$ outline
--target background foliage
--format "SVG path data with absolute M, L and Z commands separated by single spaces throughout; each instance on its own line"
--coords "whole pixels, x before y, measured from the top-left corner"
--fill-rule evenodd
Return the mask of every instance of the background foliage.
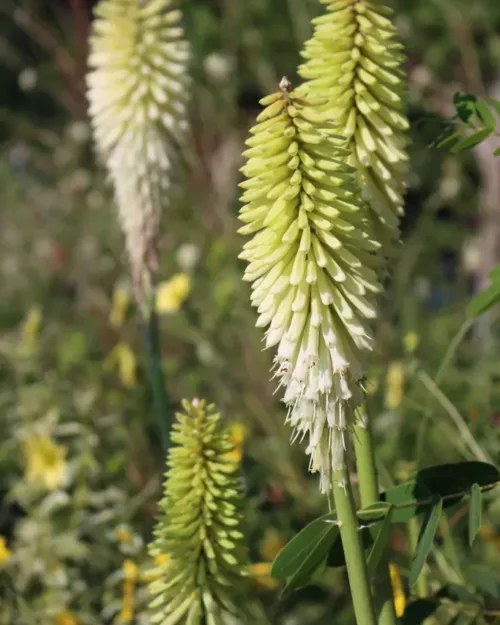
M 91 2 L 77 1 L 3 0 L 0 9 L 0 206 L 0 495 L 0 623 L 76 625 L 119 622 L 145 623 L 147 571 L 151 563 L 146 554 L 160 494 L 164 459 L 158 438 L 140 345 L 142 338 L 130 292 L 126 261 L 108 186 L 92 154 L 83 83 Z M 294 80 L 301 46 L 310 33 L 309 19 L 321 9 L 316 0 L 247 0 L 243 2 L 186 0 L 184 10 L 188 36 L 194 48 L 192 114 L 195 157 L 185 192 L 164 217 L 160 308 L 166 381 L 174 410 L 183 397 L 206 397 L 218 405 L 241 450 L 255 591 L 263 596 L 270 623 L 322 623 L 333 614 L 339 623 L 352 621 L 344 572 L 333 568 L 315 584 L 279 600 L 279 583 L 269 577 L 270 564 L 280 547 L 311 519 L 327 511 L 298 444 L 291 448 L 282 410 L 268 377 L 270 354 L 261 351 L 261 332 L 256 329 L 238 255 L 242 242 L 236 233 L 238 167 L 244 138 L 258 111 L 258 97 L 273 90 L 283 74 Z M 469 91 L 483 97 L 500 95 L 500 7 L 488 0 L 400 0 L 394 3 L 398 28 L 407 50 L 412 123 L 411 174 L 401 251 L 383 301 L 384 319 L 378 324 L 378 350 L 367 379 L 380 459 L 381 486 L 386 489 L 403 480 L 416 468 L 464 459 L 499 463 L 500 383 L 495 309 L 470 327 L 452 360 L 439 372 L 444 354 L 464 322 L 471 295 L 488 283 L 488 273 L 500 259 L 500 161 L 493 156 L 500 143 L 495 133 L 472 150 L 457 152 L 435 146 L 454 112 L 453 93 Z M 469 552 L 466 502 L 448 509 L 424 572 L 424 582 L 433 593 L 447 584 L 466 584 L 485 604 L 490 623 L 500 612 L 500 499 L 487 497 L 480 535 Z M 409 597 L 409 537 L 397 530 L 391 536 L 395 564 L 402 578 L 401 598 Z M 444 603 L 437 614 L 440 622 L 449 623 L 462 603 Z

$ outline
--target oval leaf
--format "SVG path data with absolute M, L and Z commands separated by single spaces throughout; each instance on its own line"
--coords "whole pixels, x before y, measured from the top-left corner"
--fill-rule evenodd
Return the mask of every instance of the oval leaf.
M 435 613 L 440 604 L 438 601 L 430 599 L 417 599 L 407 605 L 404 613 L 401 619 L 401 625 L 421 625 L 424 621 Z
M 410 586 L 415 585 L 429 553 L 432 547 L 435 534 L 437 529 L 440 516 L 442 511 L 443 503 L 441 497 L 435 501 L 423 523 L 422 528 L 417 546 L 412 562 L 409 580 Z
M 493 306 L 500 301 L 500 281 L 495 281 L 489 286 L 473 298 L 469 304 L 467 310 L 468 317 L 471 319 L 475 319 L 489 310 Z
M 469 514 L 469 544 L 471 547 L 480 528 L 482 520 L 482 495 L 480 487 L 476 482 L 471 488 L 471 492 Z

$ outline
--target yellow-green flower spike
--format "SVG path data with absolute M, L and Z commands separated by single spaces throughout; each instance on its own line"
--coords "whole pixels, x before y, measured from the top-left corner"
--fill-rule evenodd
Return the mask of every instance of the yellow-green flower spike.
M 220 427 L 220 415 L 215 412 L 213 404 L 208 406 L 203 400 L 183 403 L 185 413 L 177 415 L 178 422 L 173 425 L 172 442 L 177 444 L 169 450 L 165 497 L 160 503 L 160 517 L 155 532 L 156 537 L 151 547 L 151 554 L 156 557 L 157 567 L 151 573 L 150 591 L 155 597 L 150 604 L 153 614 L 149 622 L 164 625 L 183 623 L 189 625 L 223 625 L 223 613 L 236 613 L 246 556 L 241 529 L 240 494 L 237 463 L 230 457 L 235 447 L 229 441 L 228 434 Z
M 91 118 L 97 150 L 105 160 L 112 180 L 137 292 L 141 292 L 156 264 L 156 243 L 160 213 L 168 198 L 174 163 L 179 160 L 178 149 L 183 143 L 187 122 L 187 64 L 189 56 L 188 44 L 183 40 L 183 29 L 180 25 L 182 15 L 173 0 L 101 0 L 96 9 L 92 35 L 90 39 L 89 73 L 87 79 Z
M 246 224 L 238 232 L 253 235 L 240 256 L 249 262 L 244 279 L 253 282 L 251 302 L 259 311 L 257 326 L 266 327 L 266 347 L 276 346 L 275 375 L 285 390 L 284 401 L 288 408 L 288 420 L 298 435 L 310 437 L 307 451 L 311 456 L 311 471 L 320 471 L 320 488 L 324 493 L 330 489 L 332 473 L 343 467 L 347 435 L 353 421 L 354 409 L 363 401 L 362 383 L 367 355 L 372 348 L 369 324 L 376 315 L 375 297 L 382 289 L 376 277 L 382 260 L 377 253 L 381 245 L 374 239 L 368 208 L 361 196 L 354 169 L 345 162 L 350 152 L 343 148 L 345 140 L 335 134 L 335 126 L 328 120 L 328 112 L 321 112 L 316 103 L 309 103 L 291 90 L 289 82 L 283 78 L 278 92 L 263 99 L 261 103 L 266 106 L 246 143 L 246 164 L 242 170 L 247 179 L 240 184 L 244 189 L 240 219 Z
M 313 20 L 315 28 L 312 38 L 307 42 L 303 54 L 307 61 L 299 69 L 300 75 L 305 79 L 304 92 L 312 97 L 321 97 L 327 100 L 326 106 L 338 120 L 340 133 L 348 138 L 351 161 L 358 171 L 361 189 L 375 216 L 379 235 L 384 243 L 384 254 L 391 252 L 387 245 L 398 238 L 399 219 L 403 212 L 407 172 L 408 156 L 406 151 L 408 122 L 406 115 L 407 86 L 404 72 L 400 68 L 404 58 L 395 27 L 390 20 L 391 10 L 377 1 L 365 0 L 321 0 L 327 7 L 327 13 Z

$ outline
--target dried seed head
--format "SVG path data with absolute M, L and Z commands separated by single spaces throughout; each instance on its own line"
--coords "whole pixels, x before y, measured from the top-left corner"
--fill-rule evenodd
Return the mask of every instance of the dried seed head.
M 381 288 L 376 275 L 382 261 L 376 253 L 381 247 L 374 237 L 366 203 L 361 199 L 354 169 L 345 163 L 349 153 L 344 147 L 346 140 L 337 136 L 327 114 L 293 92 L 281 90 L 260 101 L 265 107 L 247 141 L 246 164 L 242 170 L 247 179 L 240 184 L 244 189 L 240 219 L 246 224 L 238 232 L 253 235 L 240 257 L 249 262 L 244 279 L 253 282 L 251 302 L 259 311 L 258 326 L 266 328 L 266 347 L 277 346 L 274 375 L 285 389 L 284 401 L 288 407 L 288 420 L 298 435 L 308 435 L 312 470 L 321 472 L 321 490 L 328 491 L 333 473 L 343 467 L 348 432 L 354 417 L 354 410 L 362 401 L 361 382 L 367 354 L 372 348 L 369 324 L 376 315 L 374 300 Z
M 348 148 L 351 153 L 350 161 L 357 170 L 359 183 L 372 211 L 379 239 L 384 245 L 384 254 L 388 255 L 399 235 L 398 225 L 403 209 L 408 167 L 408 156 L 406 151 L 408 122 L 406 115 L 407 87 L 405 74 L 401 69 L 404 58 L 395 27 L 390 20 L 391 10 L 378 2 L 367 0 L 320 0 L 327 5 L 327 13 L 313 20 L 315 27 L 313 36 L 306 44 L 303 55 L 307 61 L 299 68 L 300 75 L 307 81 L 302 89 L 308 96 L 325 100 L 323 107 L 334 115 L 339 125 L 338 132 L 349 139 Z
M 156 243 L 160 213 L 166 202 L 179 149 L 183 145 L 187 122 L 186 102 L 187 96 L 186 71 L 189 53 L 180 24 L 181 12 L 175 9 L 173 0 L 102 0 L 97 6 L 90 43 L 91 49 L 89 60 L 90 70 L 87 78 L 90 112 L 97 150 L 104 158 L 115 188 L 115 194 L 137 293 L 139 298 L 156 264 Z

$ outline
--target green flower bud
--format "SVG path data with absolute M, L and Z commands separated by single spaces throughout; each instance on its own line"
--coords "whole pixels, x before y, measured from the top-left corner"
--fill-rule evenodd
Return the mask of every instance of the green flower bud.
M 120 220 L 125 237 L 136 289 L 140 296 L 145 282 L 156 265 L 156 243 L 160 213 L 167 199 L 167 193 L 171 183 L 173 166 L 178 158 L 178 147 L 183 144 L 187 121 L 186 103 L 187 97 L 186 71 L 189 54 L 180 24 L 181 12 L 175 9 L 173 0 L 101 0 L 97 7 L 90 44 L 89 64 L 91 69 L 87 77 L 90 112 L 97 150 L 104 158 L 114 185 Z
M 278 346 L 275 361 L 275 376 L 285 389 L 284 401 L 288 408 L 287 420 L 294 428 L 297 436 L 309 436 L 308 452 L 311 456 L 311 470 L 321 472 L 320 487 L 323 492 L 329 491 L 332 473 L 343 467 L 347 436 L 354 417 L 354 409 L 363 401 L 362 384 L 367 353 L 373 349 L 369 323 L 376 316 L 375 297 L 382 290 L 376 276 L 382 261 L 377 253 L 380 246 L 374 235 L 367 205 L 361 197 L 354 169 L 345 162 L 349 152 L 344 148 L 345 140 L 337 135 L 328 113 L 320 110 L 315 102 L 309 102 L 290 90 L 289 82 L 283 78 L 280 91 L 260 101 L 266 106 L 246 143 L 246 164 L 242 170 L 247 179 L 240 184 L 244 189 L 240 218 L 245 224 L 238 232 L 253 235 L 240 256 L 249 262 L 244 279 L 253 282 L 251 301 L 259 313 L 257 325 L 266 328 L 266 347 Z
M 356 168 L 361 189 L 373 212 L 379 238 L 384 244 L 384 254 L 389 251 L 387 244 L 392 243 L 398 238 L 400 217 L 403 211 L 408 165 L 408 156 L 406 151 L 408 122 L 406 114 L 407 87 L 405 74 L 400 68 L 404 58 L 395 27 L 389 18 L 391 10 L 378 2 L 367 0 L 321 0 L 327 7 L 327 13 L 313 20 L 315 27 L 313 36 L 306 44 L 303 54 L 307 61 L 299 68 L 300 75 L 307 80 L 303 90 L 310 97 L 326 99 L 324 108 L 331 111 L 339 123 L 338 131 L 349 139 L 348 148 L 351 154 L 350 161 Z
M 236 602 L 239 598 L 246 556 L 241 529 L 240 492 L 238 476 L 238 464 L 231 456 L 235 449 L 227 434 L 220 426 L 220 415 L 214 411 L 214 405 L 206 406 L 204 401 L 195 400 L 191 403 L 183 401 L 184 414 L 177 414 L 178 422 L 173 425 L 172 442 L 178 444 L 170 449 L 164 499 L 160 503 L 161 516 L 155 530 L 155 539 L 150 549 L 158 564 L 151 572 L 150 592 L 155 596 L 150 605 L 153 612 L 150 622 L 171 625 L 185 623 L 192 625 L 222 625 L 224 612 L 238 613 Z

